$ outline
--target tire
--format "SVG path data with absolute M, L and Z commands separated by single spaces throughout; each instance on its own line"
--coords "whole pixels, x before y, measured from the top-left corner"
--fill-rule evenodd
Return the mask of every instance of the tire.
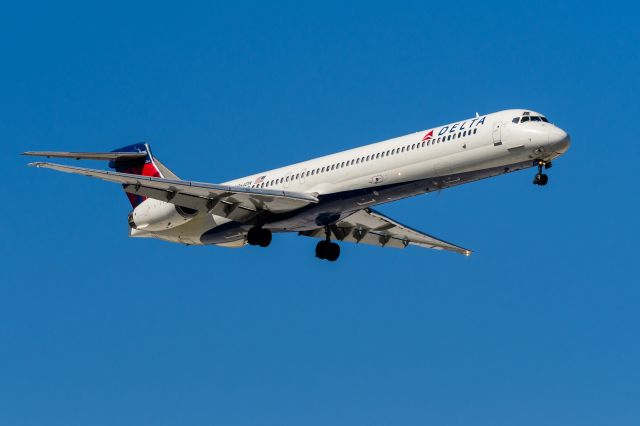
M 538 173 L 534 176 L 533 184 L 536 185 L 541 185 L 540 180 L 541 182 L 541 175 L 542 174 Z
M 334 243 L 330 243 L 328 247 L 329 249 L 326 258 L 328 261 L 333 262 L 337 260 L 339 258 L 340 254 L 340 247 L 338 244 Z
M 316 247 L 315 252 L 316 257 L 320 259 L 327 259 L 330 243 L 329 243 L 325 240 L 321 240 L 321 241 L 317 243 Z
M 255 227 L 251 227 L 253 228 L 250 228 L 247 234 L 247 243 L 250 245 L 258 245 L 258 244 L 260 240 L 260 229 Z
M 270 230 L 262 228 L 259 233 L 259 240 L 258 245 L 261 247 L 268 247 L 270 244 L 272 240 L 272 234 Z
M 542 174 L 540 178 L 540 180 L 539 185 L 543 185 L 541 186 L 547 185 L 548 181 L 548 175 L 544 174 Z

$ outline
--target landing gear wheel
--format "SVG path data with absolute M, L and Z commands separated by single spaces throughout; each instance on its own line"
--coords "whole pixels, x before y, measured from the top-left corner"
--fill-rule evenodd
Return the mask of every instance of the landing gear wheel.
M 259 240 L 259 237 L 260 229 L 256 227 L 251 227 L 253 228 L 250 228 L 247 234 L 247 243 L 250 245 L 257 245 Z
M 545 186 L 543 185 L 547 185 L 548 181 L 548 175 L 544 174 L 542 174 L 540 180 L 540 185 Z
M 272 234 L 270 230 L 258 227 L 252 227 L 247 234 L 247 243 L 251 245 L 257 245 L 263 247 L 269 246 L 272 240 Z
M 548 182 L 548 176 L 545 174 L 539 173 L 535 175 L 533 182 L 536 185 L 543 186 L 547 184 Z
M 320 259 L 327 259 L 327 257 L 329 250 L 330 242 L 325 240 L 322 240 L 317 243 L 315 251 L 316 257 Z
M 547 185 L 548 181 L 548 177 L 547 175 L 542 173 L 543 167 L 546 169 L 551 168 L 552 164 L 549 162 L 545 162 L 541 160 L 538 160 L 537 163 L 538 168 L 538 172 L 535 176 L 533 182 L 533 184 L 540 186 L 544 186 Z
M 327 260 L 331 262 L 335 261 L 339 258 L 340 254 L 340 247 L 338 244 L 334 243 L 327 239 L 318 242 L 315 250 L 316 257 L 323 260 Z
M 334 243 L 329 243 L 328 249 L 329 247 L 328 256 L 327 254 L 326 260 L 333 262 L 335 261 L 339 258 L 340 254 L 340 247 L 338 244 Z
M 260 240 L 258 244 L 259 246 L 264 247 L 268 247 L 270 244 L 272 240 L 272 234 L 270 230 L 262 228 L 261 230 L 260 228 Z

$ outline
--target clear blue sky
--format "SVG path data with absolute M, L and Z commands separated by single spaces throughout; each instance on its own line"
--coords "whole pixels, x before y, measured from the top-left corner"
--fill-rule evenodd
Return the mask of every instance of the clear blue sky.
M 365 2 L 346 5 L 342 2 L 243 4 L 176 3 L 28 4 L 5 4 L 0 19 L 0 141 L 3 190 L 0 296 L 0 425 L 67 425 L 640 425 L 640 292 L 637 260 L 639 69 L 638 7 L 635 3 L 535 2 L 482 3 Z M 472 116 L 512 107 L 525 107 L 543 112 L 572 135 L 573 147 L 550 171 L 549 187 L 534 187 L 527 171 L 385 206 L 379 209 L 404 223 L 476 250 L 472 258 L 414 248 L 395 250 L 343 244 L 341 260 L 333 265 L 313 258 L 314 239 L 278 234 L 269 250 L 186 247 L 150 240 L 126 238 L 129 204 L 117 185 L 28 167 L 20 152 L 32 149 L 104 151 L 144 140 L 151 142 L 156 154 L 184 178 L 217 182 Z

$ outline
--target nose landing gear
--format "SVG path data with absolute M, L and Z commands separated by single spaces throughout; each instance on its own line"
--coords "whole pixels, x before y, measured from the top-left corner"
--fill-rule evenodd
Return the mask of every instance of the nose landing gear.
M 535 176 L 533 182 L 534 185 L 544 186 L 547 185 L 548 181 L 548 177 L 547 175 L 542 173 L 543 168 L 548 169 L 552 167 L 552 163 L 550 162 L 546 162 L 541 160 L 537 160 L 536 162 L 538 167 L 538 172 Z
M 247 243 L 250 245 L 257 245 L 261 247 L 265 247 L 269 246 L 272 240 L 272 234 L 270 230 L 259 227 L 254 226 L 248 231 L 247 236 Z
M 327 227 L 325 231 L 326 235 L 326 239 L 318 242 L 316 246 L 315 253 L 317 258 L 333 262 L 337 260 L 340 254 L 340 246 L 337 244 L 330 241 L 330 231 Z

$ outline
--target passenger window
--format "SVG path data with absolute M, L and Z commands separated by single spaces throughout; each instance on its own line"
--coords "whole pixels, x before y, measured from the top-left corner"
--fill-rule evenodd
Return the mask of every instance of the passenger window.
M 458 134 L 458 138 L 460 138 L 462 134 L 460 131 Z
M 477 129 L 478 128 L 474 129 L 473 133 L 476 134 L 477 133 Z
M 424 140 L 421 145 L 421 147 L 425 147 L 426 143 Z

